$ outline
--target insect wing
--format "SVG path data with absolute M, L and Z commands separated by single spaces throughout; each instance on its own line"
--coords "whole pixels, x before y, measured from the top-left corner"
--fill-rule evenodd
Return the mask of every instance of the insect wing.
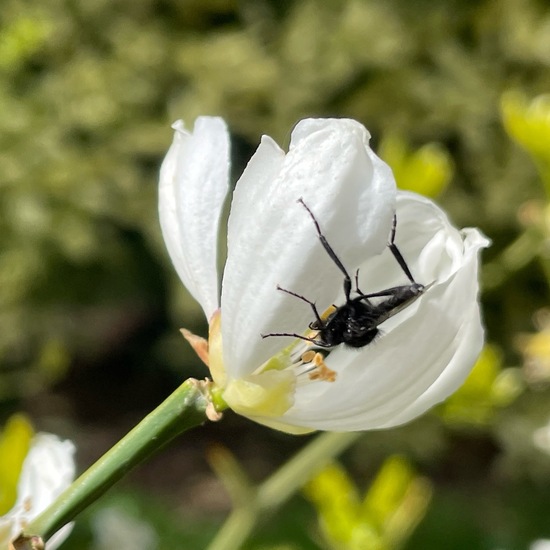
M 383 302 L 373 307 L 377 310 L 376 318 L 376 322 L 375 326 L 378 326 L 384 322 L 402 311 L 413 303 L 425 293 L 434 283 L 433 282 L 426 286 L 418 284 L 403 287 L 402 295 L 401 297 L 395 296 L 391 299 Z

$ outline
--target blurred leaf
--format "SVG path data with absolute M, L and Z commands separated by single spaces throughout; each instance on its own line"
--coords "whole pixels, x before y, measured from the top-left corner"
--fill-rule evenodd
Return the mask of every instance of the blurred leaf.
M 452 423 L 463 423 L 477 425 L 486 425 L 490 423 L 499 408 L 507 406 L 516 399 L 523 389 L 523 384 L 520 371 L 516 369 L 502 369 L 502 354 L 499 349 L 492 345 L 485 345 L 475 365 L 463 385 L 438 408 L 445 421 Z
M 338 463 L 332 463 L 311 479 L 304 487 L 304 494 L 316 507 L 322 527 L 329 539 L 334 542 L 337 546 L 349 542 L 356 525 L 359 521 L 361 512 L 359 495 L 353 482 L 344 469 Z
M 17 414 L 11 417 L 6 423 L 0 437 L 0 516 L 9 511 L 15 503 L 17 496 L 17 489 L 19 478 L 23 464 L 30 447 L 30 443 L 34 433 L 31 425 L 25 416 Z
M 424 515 L 431 497 L 431 487 L 427 481 L 415 475 L 412 469 L 405 459 L 395 456 L 386 460 L 379 471 L 361 503 L 356 489 L 351 479 L 343 468 L 336 463 L 327 466 L 304 486 L 304 494 L 314 505 L 317 511 L 321 528 L 331 548 L 345 550 L 360 550 L 366 548 L 377 550 L 389 550 L 401 547 Z
M 448 153 L 439 143 L 428 143 L 412 153 L 404 141 L 395 135 L 386 135 L 381 142 L 378 153 L 391 167 L 399 188 L 412 191 L 434 198 L 441 194 L 453 177 L 453 164 Z
M 529 101 L 526 95 L 516 90 L 512 90 L 503 94 L 501 100 L 501 109 L 504 126 L 508 134 L 530 154 L 538 168 L 542 179 L 546 186 L 547 196 L 550 196 L 550 94 L 540 95 Z
M 33 54 L 40 50 L 46 42 L 53 29 L 53 25 L 48 21 L 41 18 L 39 14 L 34 17 L 30 17 L 28 13 L 26 16 L 20 17 L 13 20 L 6 26 L 0 30 L 0 70 L 14 70 L 23 63 Z

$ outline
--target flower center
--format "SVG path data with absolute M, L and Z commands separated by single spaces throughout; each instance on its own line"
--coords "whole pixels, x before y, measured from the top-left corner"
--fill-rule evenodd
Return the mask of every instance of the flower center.
M 293 406 L 296 388 L 314 381 L 323 381 L 334 382 L 337 374 L 325 364 L 325 357 L 321 352 L 311 349 L 311 343 L 299 340 L 295 340 L 288 346 L 272 357 L 250 374 L 240 378 L 228 379 L 223 362 L 223 348 L 221 340 L 221 316 L 218 311 L 213 317 L 210 324 L 208 348 L 208 364 L 215 383 L 223 389 L 222 398 L 234 411 L 247 416 L 280 417 Z

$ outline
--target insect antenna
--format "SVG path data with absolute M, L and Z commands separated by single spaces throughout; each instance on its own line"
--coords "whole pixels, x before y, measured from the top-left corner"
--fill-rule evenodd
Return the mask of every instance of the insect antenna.
M 293 296 L 309 304 L 313 311 L 317 323 L 319 327 L 323 327 L 324 324 L 320 315 L 316 307 L 316 304 L 305 297 L 304 296 L 284 288 L 277 284 L 277 289 L 288 294 Z

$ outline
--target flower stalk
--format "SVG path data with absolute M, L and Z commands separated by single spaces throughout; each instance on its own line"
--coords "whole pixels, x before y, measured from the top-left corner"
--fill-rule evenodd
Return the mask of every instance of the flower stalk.
M 95 501 L 132 469 L 163 447 L 178 435 L 209 420 L 218 420 L 221 414 L 214 410 L 210 396 L 211 382 L 190 379 L 185 382 L 72 484 L 41 514 L 31 521 L 27 528 L 13 544 L 16 550 L 36 547 L 37 537 L 45 541 L 64 525 L 70 522 L 82 511 Z
M 363 434 L 359 432 L 329 432 L 318 436 L 260 485 L 254 487 L 246 479 L 246 475 L 231 456 L 222 451 L 216 451 L 211 457 L 212 465 L 226 486 L 233 500 L 233 510 L 223 526 L 209 546 L 207 550 L 234 550 L 241 548 L 261 519 L 280 508 L 284 503 L 303 487 L 305 483 L 329 462 L 355 443 Z M 240 478 L 235 484 L 235 477 Z

